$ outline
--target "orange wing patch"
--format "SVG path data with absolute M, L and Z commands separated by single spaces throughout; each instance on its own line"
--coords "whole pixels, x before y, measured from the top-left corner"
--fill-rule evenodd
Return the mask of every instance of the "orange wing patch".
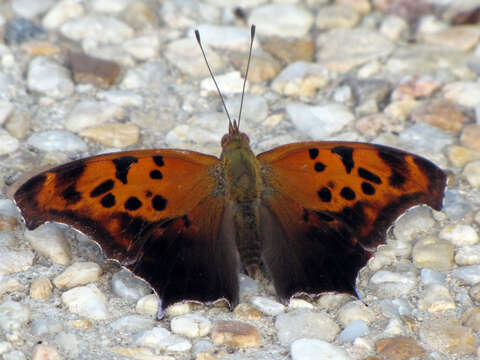
M 91 236 L 99 242 L 108 257 L 128 262 L 133 261 L 143 238 L 154 226 L 187 213 L 192 209 L 204 198 L 212 194 L 217 186 L 217 181 L 214 173 L 218 162 L 218 158 L 193 152 L 172 150 L 142 150 L 96 156 L 72 162 L 55 168 L 35 176 L 22 185 L 15 193 L 14 198 L 22 213 L 29 229 L 35 228 L 45 221 L 55 221 L 68 224 Z

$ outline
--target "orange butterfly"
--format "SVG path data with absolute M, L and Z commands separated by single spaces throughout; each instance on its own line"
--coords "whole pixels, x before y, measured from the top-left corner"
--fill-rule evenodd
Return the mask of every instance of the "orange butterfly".
M 108 258 L 114 259 L 150 283 L 160 298 L 159 319 L 167 306 L 178 301 L 189 300 L 209 303 L 221 299 L 228 301 L 231 307 L 238 303 L 238 271 L 241 264 L 249 276 L 258 277 L 266 270 L 272 278 L 278 296 L 284 301 L 299 293 L 316 294 L 325 291 L 341 291 L 355 294 L 354 285 L 358 270 L 364 266 L 376 247 L 384 241 L 387 229 L 396 218 L 409 207 L 424 203 L 437 210 L 441 209 L 446 176 L 436 165 L 421 157 L 385 146 L 351 142 L 303 142 L 284 145 L 255 156 L 250 148 L 248 136 L 239 130 L 239 122 L 229 120 L 229 131 L 221 141 L 222 153 L 220 158 L 186 150 L 160 149 L 130 151 L 96 156 L 75 161 L 44 172 L 28 180 L 16 191 L 14 198 L 24 217 L 28 228 L 32 230 L 47 220 L 65 223 L 87 234 L 100 244 Z M 255 27 L 250 35 L 253 41 Z

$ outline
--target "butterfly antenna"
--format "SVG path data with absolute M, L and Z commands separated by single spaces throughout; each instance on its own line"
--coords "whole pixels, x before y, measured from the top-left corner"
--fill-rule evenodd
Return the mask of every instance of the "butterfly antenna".
M 245 76 L 243 84 L 242 93 L 239 112 L 238 118 L 238 122 L 237 126 L 239 127 L 241 118 L 242 111 L 244 99 L 245 89 L 249 70 L 252 52 L 253 43 L 255 35 L 255 31 L 256 27 L 257 26 L 253 25 L 251 27 L 251 37 L 249 53 L 246 70 Z
M 230 115 L 226 106 L 226 104 L 223 97 L 218 85 L 216 81 L 213 73 L 209 65 L 205 52 L 201 43 L 200 34 L 197 28 L 195 31 L 195 35 L 205 61 L 210 74 L 213 81 L 216 87 L 218 93 L 222 102 L 224 108 L 226 112 L 229 122 L 229 129 L 233 128 L 232 127 L 232 123 Z

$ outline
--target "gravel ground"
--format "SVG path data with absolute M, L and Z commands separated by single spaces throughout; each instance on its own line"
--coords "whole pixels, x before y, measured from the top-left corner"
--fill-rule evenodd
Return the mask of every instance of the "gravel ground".
M 268 2 L 264 0 L 149 1 L 145 0 L 7 0 L 0 3 L 0 356 L 5 360 L 40 359 L 371 359 L 474 359 L 480 357 L 480 82 L 480 0 L 297 0 Z M 98 247 L 87 237 L 61 225 L 49 224 L 27 232 L 14 203 L 8 199 L 11 186 L 21 175 L 94 154 L 129 149 L 164 147 L 184 148 L 219 155 L 221 136 L 227 131 L 226 118 L 192 33 L 199 28 L 210 62 L 232 114 L 238 110 L 252 22 L 258 26 L 242 123 L 256 153 L 285 143 L 309 140 L 351 140 L 385 144 L 423 155 L 448 171 L 449 180 L 442 212 L 419 206 L 410 210 L 391 227 L 387 239 L 359 275 L 356 287 L 362 301 L 343 294 L 326 293 L 315 299 L 293 299 L 288 306 L 279 303 L 270 282 L 260 283 L 241 275 L 241 302 L 232 313 L 222 305 L 211 307 L 189 303 L 172 305 L 162 321 L 155 320 L 158 303 L 149 286 L 104 257 Z

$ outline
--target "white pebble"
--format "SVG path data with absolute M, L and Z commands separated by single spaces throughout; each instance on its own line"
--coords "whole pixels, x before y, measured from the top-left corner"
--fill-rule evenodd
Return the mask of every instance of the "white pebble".
M 291 120 L 299 130 L 307 134 L 313 138 L 320 139 L 329 137 L 334 133 L 341 130 L 346 125 L 354 120 L 354 116 L 344 105 L 338 104 L 329 104 L 317 106 L 311 106 L 300 103 L 289 103 L 286 108 L 288 114 Z
M 325 341 L 312 339 L 308 338 L 302 338 L 292 343 L 290 349 L 292 360 L 349 360 L 351 359 L 347 352 L 339 346 L 333 345 Z
M 191 349 L 192 345 L 190 341 L 186 339 L 176 335 L 171 334 L 168 330 L 160 327 L 156 327 L 152 329 L 142 332 L 136 336 L 135 343 L 141 346 L 147 346 L 156 349 L 160 350 L 173 351 L 187 351 Z
M 235 50 L 243 50 L 247 49 L 250 43 L 250 34 L 243 27 L 227 26 L 220 26 L 209 24 L 202 24 L 196 27 L 201 35 L 202 44 L 216 48 Z M 195 43 L 193 31 L 190 38 L 190 42 Z
M 44 337 L 49 334 L 54 334 L 59 332 L 63 330 L 63 322 L 59 321 L 59 319 L 55 317 L 51 317 L 39 316 L 41 317 L 34 318 L 31 322 L 31 330 L 33 335 L 38 336 Z
M 19 213 L 19 212 L 15 204 L 12 200 L 8 199 L 0 199 L 0 214 L 5 216 L 9 216 L 16 217 Z
M 475 187 L 480 190 L 480 161 L 474 161 L 467 164 L 464 169 L 463 174 L 466 178 L 469 183 L 474 187 Z
M 355 320 L 348 324 L 340 333 L 337 338 L 341 342 L 350 342 L 354 341 L 357 337 L 369 335 L 369 330 L 367 324 L 362 320 Z
M 446 275 L 445 275 L 440 272 L 430 269 L 422 269 L 420 273 L 421 275 L 421 279 L 422 283 L 426 285 L 435 284 L 443 284 L 445 281 Z
M 299 309 L 291 312 L 278 315 L 276 319 L 275 326 L 278 332 L 278 338 L 283 345 L 289 345 L 294 341 L 301 338 L 310 338 L 319 339 L 327 341 L 332 341 L 341 329 L 336 322 L 326 315 L 322 313 L 318 313 L 305 309 Z
M 470 265 L 472 266 L 467 266 L 459 267 L 453 270 L 452 272 L 452 276 L 470 285 L 474 285 L 480 282 L 480 265 Z
M 48 278 L 44 276 L 39 277 L 33 281 L 30 287 L 30 297 L 37 300 L 46 300 L 51 296 L 52 292 L 53 285 L 52 284 Z
M 26 360 L 26 358 L 23 352 L 19 350 L 13 350 L 9 352 L 4 354 L 2 359 L 5 360 Z
M 407 295 L 416 285 L 416 275 L 412 272 L 403 272 L 401 273 L 384 270 L 380 270 L 375 273 L 370 279 L 370 283 L 376 287 L 379 296 L 387 296 L 398 297 Z
M 447 226 L 441 231 L 439 235 L 441 239 L 447 240 L 451 242 L 457 246 L 471 245 L 475 244 L 479 241 L 479 237 L 476 231 L 472 226 L 468 225 L 457 224 L 453 224 Z
M 5 129 L 0 128 L 0 155 L 3 155 L 11 153 L 18 149 L 19 145 L 19 141 L 8 133 Z
M 29 321 L 31 316 L 31 312 L 30 308 L 26 305 L 11 300 L 7 300 L 0 304 L 0 327 L 5 333 L 14 331 L 19 330 Z
M 44 342 L 34 346 L 32 353 L 32 360 L 61 360 L 62 358 L 61 356 L 55 348 L 49 344 L 45 342 Z
M 228 73 L 216 76 L 217 83 L 223 94 L 237 94 L 242 92 L 244 80 L 241 76 L 240 71 L 233 71 Z M 211 77 L 207 77 L 201 81 L 200 86 L 202 90 L 211 93 L 218 93 Z M 246 90 L 247 92 L 249 88 L 249 84 L 247 80 Z
M 255 24 L 261 31 L 264 36 L 270 36 L 291 37 L 302 38 L 308 33 L 314 21 L 313 14 L 302 7 L 292 4 L 272 4 L 258 7 L 253 10 L 249 18 L 249 23 Z
M 31 266 L 33 262 L 34 256 L 33 252 L 25 250 L 16 251 L 10 249 L 6 247 L 0 246 L 0 275 L 5 274 L 13 273 L 23 271 L 27 269 Z
M 172 332 L 179 335 L 186 336 L 190 338 L 205 336 L 211 331 L 212 327 L 211 321 L 204 317 L 196 314 L 189 314 L 185 315 L 179 316 L 173 318 L 170 324 Z
M 25 286 L 21 283 L 16 278 L 4 275 L 0 275 L 0 297 L 4 295 L 3 294 L 16 291 L 23 291 L 25 290 Z
M 70 312 L 95 320 L 105 320 L 109 315 L 106 305 L 106 298 L 94 284 L 90 284 L 86 286 L 77 287 L 67 291 L 62 294 L 62 300 L 69 309 Z
M 282 304 L 276 301 L 272 300 L 271 299 L 259 296 L 254 296 L 249 300 L 253 306 L 259 310 L 266 315 L 275 316 L 285 311 L 285 306 Z
M 12 103 L 6 100 L 0 100 L 0 125 L 3 125 L 5 121 L 9 118 L 12 113 L 14 109 L 14 107 Z
M 432 284 L 427 286 L 424 290 L 423 298 L 419 302 L 419 308 L 431 312 L 443 311 L 448 310 L 455 309 L 455 302 L 450 294 L 448 289 L 444 286 L 440 284 Z
M 143 104 L 143 97 L 129 90 L 109 90 L 107 91 L 103 91 L 97 92 L 96 97 L 101 100 L 124 107 L 130 106 L 137 107 L 141 107 Z
M 480 245 L 472 245 L 468 246 L 469 245 L 458 248 L 458 249 L 455 255 L 455 262 L 459 265 L 473 265 L 480 264 Z
M 145 330 L 150 329 L 156 324 L 155 320 L 150 317 L 143 316 L 139 315 L 127 315 L 129 316 L 124 316 L 116 320 L 109 325 L 114 330 L 118 332 L 130 333 L 134 333 Z
M 480 83 L 475 82 L 463 81 L 459 81 L 457 82 L 453 82 L 448 84 L 443 87 L 443 94 L 445 98 L 453 101 L 463 106 L 468 107 L 474 107 L 480 103 Z
M 50 259 L 54 263 L 64 265 L 68 265 L 71 260 L 71 253 L 69 244 L 65 238 L 64 233 L 54 224 L 45 224 L 33 230 L 24 230 L 25 238 L 29 241 L 32 248 L 40 254 Z
M 92 9 L 97 12 L 114 13 L 118 13 L 123 11 L 132 1 L 133 0 L 92 0 L 91 3 Z
M 26 0 L 11 0 L 11 6 L 13 11 L 17 17 L 21 17 L 29 19 L 32 19 L 48 10 L 52 6 L 54 2 L 53 0 L 38 0 L 34 1 Z
M 42 21 L 42 25 L 47 29 L 56 29 L 66 21 L 71 18 L 82 16 L 84 13 L 84 9 L 81 3 L 77 0 L 62 0 L 52 7 L 44 17 Z
M 431 214 L 431 210 L 426 207 L 421 206 L 411 209 L 401 216 L 395 223 L 393 228 L 393 232 L 396 238 L 403 241 L 412 241 L 417 235 L 428 231 L 435 225 L 435 221 Z
M 36 132 L 27 139 L 27 144 L 38 149 L 39 150 L 47 152 L 65 152 L 70 153 L 86 151 L 88 148 L 84 141 L 79 137 L 67 131 L 57 130 L 47 130 L 49 131 Z
M 345 304 L 338 310 L 337 317 L 339 321 L 344 327 L 353 322 L 357 320 L 361 320 L 368 324 L 369 323 L 375 320 L 375 313 L 362 302 L 360 301 L 353 301 Z
M 55 342 L 62 351 L 62 352 L 67 354 L 69 358 L 77 358 L 80 353 L 80 348 L 79 341 L 76 335 L 72 333 L 60 332 L 55 338 Z
M 80 41 L 85 39 L 94 40 L 103 43 L 107 43 L 120 44 L 133 37 L 134 32 L 132 28 L 123 22 L 113 17 L 98 15 L 89 15 L 68 20 L 60 28 L 61 33 L 68 38 L 76 41 Z
M 46 96 L 57 98 L 63 98 L 71 95 L 74 91 L 74 85 L 70 77 L 69 70 L 46 57 L 38 56 L 31 61 L 28 68 L 27 81 L 27 85 L 30 90 L 34 92 L 38 92 Z
M 454 248 L 453 244 L 445 240 L 437 240 L 434 238 L 424 238 L 416 243 L 412 252 L 413 263 L 419 268 L 428 268 L 439 271 L 443 271 L 450 270 L 453 265 Z
M 319 64 L 301 61 L 297 61 L 288 65 L 285 69 L 280 72 L 271 84 L 272 89 L 283 95 L 292 96 L 306 96 L 313 95 L 318 89 L 323 87 L 328 84 L 329 78 L 329 72 L 325 67 Z
M 155 316 L 157 315 L 159 309 L 159 305 L 158 296 L 155 294 L 149 294 L 139 299 L 136 305 L 136 312 L 140 314 Z
M 98 280 L 102 272 L 101 268 L 98 264 L 91 262 L 75 262 L 64 270 L 63 272 L 54 278 L 53 282 L 56 287 L 60 289 L 67 288 L 72 288 L 80 285 L 84 285 Z
M 149 285 L 143 280 L 137 277 L 131 272 L 125 269 L 122 269 L 113 275 L 111 280 L 113 292 L 118 296 L 129 301 L 135 302 L 147 295 L 151 293 L 151 289 Z
M 147 62 L 147 63 L 140 65 L 130 69 L 126 72 L 120 85 L 120 88 L 125 89 L 154 88 L 160 85 L 164 79 L 166 75 L 166 70 L 165 65 L 157 62 Z
M 124 111 L 121 106 L 107 102 L 101 102 L 85 100 L 76 104 L 68 116 L 66 121 L 65 126 L 69 131 L 78 132 L 88 127 L 96 126 L 107 121 L 112 121 L 120 118 L 124 116 Z
M 154 34 L 149 34 L 151 35 L 146 35 L 125 41 L 122 45 L 124 50 L 135 58 L 141 60 L 146 60 L 155 58 L 158 54 L 160 47 L 160 42 L 158 36 Z

